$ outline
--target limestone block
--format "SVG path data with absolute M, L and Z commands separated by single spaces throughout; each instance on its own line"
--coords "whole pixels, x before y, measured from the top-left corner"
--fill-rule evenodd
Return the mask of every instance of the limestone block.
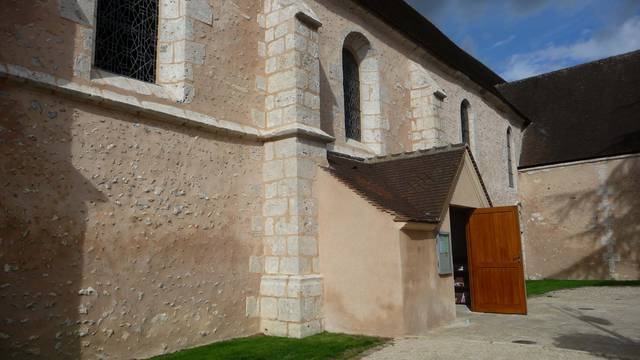
M 252 296 L 246 298 L 246 307 L 245 312 L 247 317 L 253 318 L 258 317 L 262 314 L 260 314 L 260 309 L 258 301 L 256 297 Z
M 314 256 L 318 255 L 318 246 L 316 238 L 312 236 L 301 236 L 300 239 L 299 245 L 300 253 L 301 255 L 310 256 Z
M 269 199 L 264 202 L 263 209 L 263 216 L 281 216 L 287 214 L 288 210 L 288 204 L 287 199 L 278 198 L 276 199 Z
M 300 53 L 296 52 L 289 52 L 276 57 L 278 70 L 284 70 L 292 68 L 292 67 L 301 65 L 301 58 Z
M 267 127 L 274 127 L 282 125 L 283 121 L 283 110 L 279 109 L 274 109 L 276 110 L 272 110 L 267 113 Z
M 280 19 L 281 15 L 281 11 L 277 10 L 279 11 L 273 11 L 267 14 L 265 20 L 265 24 L 266 28 L 271 28 L 277 26 L 281 21 Z
M 277 39 L 283 37 L 289 33 L 291 32 L 291 22 L 286 22 L 276 26 L 274 30 L 274 38 Z
M 278 196 L 278 184 L 276 183 L 265 184 L 265 197 L 266 199 L 270 199 L 275 197 Z
M 301 297 L 301 316 L 302 320 L 307 321 L 315 319 L 320 316 L 321 298 L 319 297 Z
M 280 235 L 293 235 L 298 233 L 300 228 L 298 223 L 299 219 L 297 216 L 293 216 L 289 217 L 281 217 L 276 219 L 274 227 L 275 234 Z
M 298 89 L 293 88 L 293 89 L 288 90 L 278 93 L 275 100 L 275 107 L 286 107 L 290 105 L 302 104 L 304 100 L 304 94 L 297 90 Z M 285 123 L 291 122 L 288 118 L 285 121 Z
M 264 219 L 264 233 L 266 236 L 270 236 L 274 235 L 275 230 L 274 229 L 274 219 L 270 217 Z
M 249 266 L 251 274 L 252 273 L 262 273 L 264 268 L 263 263 L 263 258 L 260 256 L 252 256 L 251 255 L 249 263 L 250 262 Z
M 294 198 L 289 198 L 289 214 L 293 215 L 306 216 L 311 216 L 316 215 L 316 201 L 311 198 L 305 198 L 298 197 Z
M 287 282 L 287 278 L 283 276 L 270 276 L 266 275 L 262 277 L 260 287 L 260 295 L 263 296 L 281 297 L 285 296 L 285 291 Z
M 294 49 L 300 51 L 305 51 L 307 48 L 307 39 L 303 36 L 297 33 L 293 33 L 292 35 L 291 33 L 286 35 L 285 40 L 286 45 L 285 47 L 288 52 L 288 50 L 292 50 Z
M 283 159 L 295 157 L 297 153 L 297 140 L 294 138 L 288 138 L 275 142 L 274 147 L 275 145 L 275 157 L 279 159 Z
M 267 89 L 269 93 L 273 94 L 281 91 L 286 89 L 294 87 L 296 83 L 296 73 L 293 69 L 285 71 L 269 76 Z
M 305 258 L 297 257 L 283 257 L 280 261 L 280 273 L 285 274 L 293 275 L 302 274 L 307 274 L 311 272 L 311 264 L 309 260 Z
M 264 40 L 267 44 L 275 39 L 275 31 L 272 27 L 271 29 L 267 29 L 265 32 L 265 36 Z
M 167 19 L 174 19 L 180 16 L 180 0 L 162 0 L 160 2 L 159 17 Z
M 278 299 L 271 297 L 260 297 L 260 314 L 261 318 L 266 319 L 278 319 Z
M 282 321 L 273 320 L 269 320 L 263 319 L 261 322 L 261 330 L 265 335 L 274 336 L 287 336 L 287 323 Z
M 301 323 L 289 323 L 288 333 L 290 337 L 297 338 L 301 338 L 305 337 L 322 332 L 322 326 L 320 320 L 314 320 L 309 322 Z
M 274 109 L 275 105 L 275 97 L 271 95 L 270 95 L 265 98 L 265 109 L 268 111 L 270 111 Z
M 95 21 L 95 16 L 94 16 L 96 5 L 96 0 L 58 0 L 59 8 L 59 13 L 61 17 L 83 25 L 93 26 Z
M 279 271 L 279 266 L 280 258 L 273 256 L 266 256 L 264 259 L 264 272 L 268 274 L 277 274 Z
M 159 40 L 165 42 L 169 42 L 185 40 L 192 40 L 194 35 L 193 24 L 189 19 L 178 18 L 176 19 L 167 19 L 160 22 Z
M 213 22 L 213 9 L 209 4 L 209 0 L 183 0 L 186 5 L 186 12 L 187 16 L 191 17 L 204 23 L 211 25 Z
M 317 275 L 306 275 L 302 276 L 292 276 L 289 280 L 287 291 L 287 296 L 291 298 L 310 297 L 317 297 L 322 295 L 322 280 L 321 276 Z
M 279 298 L 278 301 L 278 312 L 277 316 L 278 320 L 285 321 L 301 321 L 302 317 L 302 299 L 294 298 Z
M 187 63 L 182 63 L 178 64 L 160 64 L 159 69 L 159 73 L 158 77 L 160 82 L 178 82 L 188 80 L 193 80 L 193 69 L 191 64 Z
M 160 63 L 170 63 L 174 62 L 174 51 L 173 44 L 171 43 L 159 43 L 158 46 L 158 59 Z
M 281 237 L 275 236 L 277 237 L 268 237 L 264 239 L 265 249 L 265 253 L 268 255 L 273 255 L 277 256 L 286 255 L 287 251 L 287 241 L 285 237 Z
M 274 160 L 272 161 L 265 161 L 263 164 L 263 180 L 267 182 L 280 179 L 284 177 L 284 164 L 283 160 Z
M 283 38 L 279 38 L 269 43 L 267 47 L 267 55 L 270 57 L 276 56 L 281 54 L 284 53 L 285 49 L 285 41 Z
M 175 43 L 175 62 L 190 62 L 196 64 L 203 64 L 205 59 L 205 45 L 191 41 L 180 41 Z

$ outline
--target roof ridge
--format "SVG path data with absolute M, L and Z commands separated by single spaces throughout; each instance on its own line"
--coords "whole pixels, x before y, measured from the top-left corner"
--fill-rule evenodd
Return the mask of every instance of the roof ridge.
M 496 85 L 496 89 L 501 89 L 520 83 L 535 79 L 538 79 L 556 75 L 563 72 L 570 72 L 579 70 L 585 67 L 600 65 L 611 61 L 615 61 L 625 57 L 630 56 L 640 55 L 640 49 L 631 51 L 611 56 L 594 60 L 569 67 L 563 68 L 540 74 L 509 82 L 501 83 Z
M 380 155 L 370 158 L 366 158 L 362 160 L 366 163 L 374 163 L 407 158 L 411 158 L 426 155 L 432 155 L 438 153 L 443 153 L 451 151 L 455 151 L 467 148 L 467 145 L 462 143 L 457 144 L 450 144 L 428 148 L 389 154 L 385 155 Z

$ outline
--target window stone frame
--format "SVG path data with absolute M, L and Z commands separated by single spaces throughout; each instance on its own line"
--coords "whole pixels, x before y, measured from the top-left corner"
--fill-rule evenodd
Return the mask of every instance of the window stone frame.
M 207 0 L 158 0 L 158 27 L 156 77 L 155 83 L 149 83 L 100 70 L 93 66 L 93 59 L 95 43 L 95 31 L 97 0 L 59 0 L 59 13 L 61 17 L 72 21 L 80 25 L 81 46 L 76 52 L 73 68 L 74 76 L 83 78 L 100 85 L 107 85 L 116 87 L 143 95 L 150 95 L 175 101 L 179 103 L 190 103 L 195 95 L 193 66 L 204 64 L 206 53 L 205 44 L 195 41 L 194 30 L 195 22 L 198 21 L 211 26 L 213 22 L 213 10 Z

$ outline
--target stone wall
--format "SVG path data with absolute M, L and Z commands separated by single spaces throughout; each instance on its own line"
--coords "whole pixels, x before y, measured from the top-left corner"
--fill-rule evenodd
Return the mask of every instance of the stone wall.
M 0 23 L 0 39 L 5 50 L 0 55 L 1 62 L 20 66 L 80 84 L 122 95 L 165 104 L 175 104 L 184 109 L 259 128 L 264 126 L 264 78 L 261 73 L 265 62 L 258 42 L 264 36 L 256 18 L 262 2 L 250 0 L 225 1 L 221 0 L 160 0 L 157 80 L 156 85 L 109 74 L 92 67 L 96 0 L 50 0 L 34 2 L 30 1 L 8 0 L 3 2 L 4 15 L 12 20 Z
M 637 219 L 640 215 L 640 202 L 637 189 L 640 182 L 640 156 L 633 155 L 622 157 L 581 162 L 523 170 L 520 175 L 525 235 L 523 239 L 525 258 L 525 270 L 528 278 L 533 279 L 549 278 L 558 279 L 640 279 L 640 230 Z
M 354 3 L 335 0 L 308 1 L 310 6 L 322 21 L 323 25 L 319 30 L 320 56 L 321 120 L 323 130 L 337 138 L 331 149 L 358 156 L 370 156 L 416 150 L 422 148 L 461 142 L 460 127 L 460 105 L 465 98 L 471 105 L 471 147 L 491 196 L 497 206 L 517 203 L 517 181 L 514 188 L 510 188 L 508 182 L 506 139 L 507 127 L 512 126 L 514 145 L 514 175 L 519 155 L 521 132 L 521 119 L 496 98 L 482 89 L 460 73 L 448 67 L 361 7 Z M 363 38 L 358 43 L 367 42 L 366 56 L 361 56 L 361 77 L 365 83 L 361 90 L 363 113 L 363 130 L 371 129 L 376 131 L 363 132 L 363 142 L 347 140 L 344 134 L 344 116 L 341 47 L 351 45 L 354 33 Z M 376 125 L 370 127 L 366 121 L 375 121 Z M 371 57 L 376 60 L 367 63 Z
M 178 126 L 12 85 L 3 79 L 0 85 L 0 167 L 2 187 L 0 194 L 0 261 L 3 267 L 0 285 L 1 351 L 10 359 L 38 358 L 55 359 L 98 358 L 125 359 L 149 356 L 223 339 L 251 335 L 259 332 L 258 321 L 245 316 L 245 297 L 256 293 L 260 276 L 248 272 L 247 259 L 262 252 L 260 222 L 251 221 L 262 212 L 262 189 L 259 169 L 263 155 L 261 144 L 212 134 L 183 126 Z
M 18 358 L 30 353 L 46 358 L 110 357 L 117 358 L 142 357 L 204 343 L 261 332 L 299 337 L 322 331 L 322 272 L 319 266 L 318 205 L 324 200 L 311 190 L 327 148 L 366 157 L 459 142 L 459 103 L 466 97 L 472 105 L 472 148 L 495 203 L 513 203 L 516 192 L 507 188 L 505 138 L 509 122 L 514 128 L 515 149 L 519 149 L 520 131 L 509 110 L 464 77 L 433 58 L 355 3 L 335 0 L 302 1 L 294 0 L 160 0 L 157 83 L 144 83 L 92 68 L 96 0 L 5 1 L 3 8 L 7 21 L 0 23 L 0 100 L 2 107 L 0 143 L 4 193 L 0 193 L 0 239 L 7 250 L 1 254 L 7 280 L 0 287 L 2 317 L 9 328 L 0 331 L 2 349 Z M 362 73 L 363 142 L 344 140 L 341 51 L 345 41 L 360 56 Z

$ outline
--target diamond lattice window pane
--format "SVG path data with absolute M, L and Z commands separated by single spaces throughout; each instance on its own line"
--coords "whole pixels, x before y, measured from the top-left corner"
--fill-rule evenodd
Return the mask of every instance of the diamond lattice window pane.
M 148 82 L 154 82 L 156 74 L 156 51 L 158 20 L 158 0 L 99 0 L 97 8 L 96 42 L 95 47 L 95 66 L 110 72 Z

